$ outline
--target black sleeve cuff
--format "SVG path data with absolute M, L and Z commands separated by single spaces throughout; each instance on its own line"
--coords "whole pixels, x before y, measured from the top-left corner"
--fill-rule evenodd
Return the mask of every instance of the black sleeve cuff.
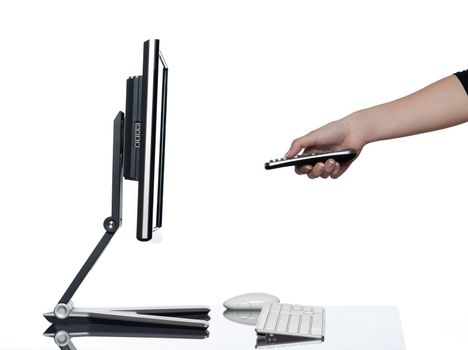
M 463 70 L 465 71 L 461 71 L 454 74 L 460 81 L 464 88 L 467 94 L 468 94 L 468 70 Z

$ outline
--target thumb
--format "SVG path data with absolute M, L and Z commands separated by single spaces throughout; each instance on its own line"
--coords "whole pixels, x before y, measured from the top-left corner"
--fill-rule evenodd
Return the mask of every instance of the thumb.
M 314 145 L 316 138 L 314 133 L 310 133 L 294 140 L 291 145 L 289 150 L 288 151 L 285 155 L 286 158 L 292 157 L 296 155 L 304 148 L 306 148 Z

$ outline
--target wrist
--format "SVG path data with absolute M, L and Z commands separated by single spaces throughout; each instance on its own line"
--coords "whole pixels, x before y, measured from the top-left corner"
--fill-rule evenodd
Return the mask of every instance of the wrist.
M 372 136 L 372 128 L 369 128 L 369 123 L 365 121 L 367 119 L 365 110 L 361 110 L 354 112 L 347 116 L 340 121 L 343 122 L 345 128 L 349 131 L 349 135 L 351 135 L 356 141 L 364 146 L 369 143 L 373 141 Z

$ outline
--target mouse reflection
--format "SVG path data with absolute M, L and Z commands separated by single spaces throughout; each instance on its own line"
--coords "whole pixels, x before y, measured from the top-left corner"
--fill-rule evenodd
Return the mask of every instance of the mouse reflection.
M 255 326 L 256 324 L 261 311 L 257 310 L 225 310 L 223 314 L 224 317 L 229 320 L 236 323 L 252 326 Z

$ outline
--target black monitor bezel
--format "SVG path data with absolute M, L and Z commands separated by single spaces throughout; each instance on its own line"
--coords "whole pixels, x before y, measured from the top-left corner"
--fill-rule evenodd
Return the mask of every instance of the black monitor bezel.
M 140 148 L 138 198 L 137 221 L 137 238 L 141 241 L 147 241 L 152 239 L 153 230 L 162 226 L 162 214 L 165 152 L 166 115 L 167 107 L 167 86 L 168 68 L 163 57 L 160 52 L 159 47 L 159 40 L 149 40 L 144 43 L 143 62 L 143 78 L 141 132 L 141 144 Z M 159 145 L 158 164 L 158 182 L 156 200 L 156 208 L 154 208 L 155 203 L 154 198 L 156 151 L 157 113 L 158 93 L 161 93 L 161 105 Z M 162 91 L 158 92 L 158 82 L 160 71 L 160 64 L 162 67 Z

